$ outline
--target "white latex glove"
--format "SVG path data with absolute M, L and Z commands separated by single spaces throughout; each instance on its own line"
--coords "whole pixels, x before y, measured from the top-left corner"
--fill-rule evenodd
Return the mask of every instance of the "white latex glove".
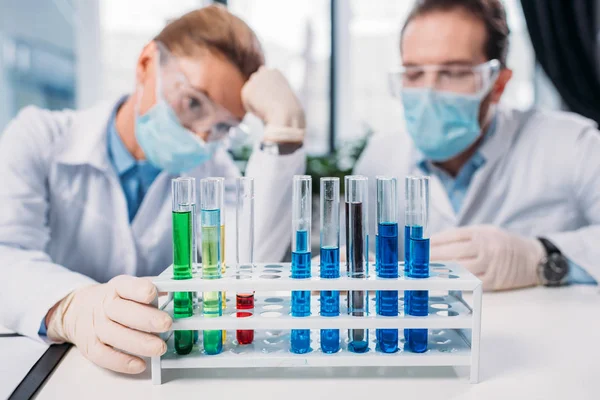
M 69 342 L 75 344 L 85 357 L 99 366 L 122 373 L 136 374 L 145 370 L 146 364 L 142 359 L 124 352 L 146 357 L 159 356 L 166 352 L 166 345 L 163 340 L 149 332 L 161 333 L 171 329 L 172 321 L 168 314 L 149 305 L 157 296 L 156 288 L 149 280 L 123 275 L 114 278 L 106 284 L 98 284 L 82 288 L 73 292 L 58 303 L 48 321 L 47 337 L 56 342 Z
M 461 264 L 483 281 L 483 290 L 501 290 L 538 285 L 537 267 L 546 253 L 539 240 L 514 235 L 494 226 L 482 225 L 457 228 L 437 234 L 432 235 L 430 242 L 430 257 L 432 261 L 454 261 Z
M 305 124 L 305 116 L 302 106 L 285 78 L 280 71 L 262 66 L 251 76 L 242 89 L 242 99 L 245 109 L 254 114 L 264 122 L 265 126 L 264 140 L 277 143 L 300 143 L 304 140 Z

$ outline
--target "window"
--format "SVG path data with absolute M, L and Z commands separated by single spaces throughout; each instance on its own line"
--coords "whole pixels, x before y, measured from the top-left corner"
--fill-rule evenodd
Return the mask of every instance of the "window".
M 185 13 L 211 2 L 200 0 L 178 0 L 174 1 L 154 0 L 103 0 L 99 2 L 100 8 L 100 48 L 101 78 L 102 84 L 99 91 L 99 97 L 103 99 L 115 99 L 121 95 L 129 93 L 134 89 L 135 81 L 135 68 L 137 60 L 143 48 L 166 24 L 170 19 L 179 17 Z
M 265 52 L 267 66 L 277 68 L 286 76 L 305 108 L 307 121 L 306 140 L 307 151 L 312 154 L 326 153 L 329 149 L 329 128 L 330 64 L 331 42 L 330 35 L 331 25 L 330 0 L 281 1 L 277 0 L 228 0 L 228 9 L 244 20 L 257 34 Z

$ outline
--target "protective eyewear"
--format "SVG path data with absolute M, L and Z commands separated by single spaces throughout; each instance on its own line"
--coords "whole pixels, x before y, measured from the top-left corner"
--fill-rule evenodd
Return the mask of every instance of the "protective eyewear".
M 169 104 L 181 124 L 189 130 L 198 134 L 209 132 L 208 141 L 219 141 L 230 135 L 240 136 L 246 133 L 245 128 L 238 119 L 224 107 L 211 100 L 206 93 L 194 88 L 179 67 L 177 57 L 173 56 L 164 44 L 157 42 L 159 57 L 157 72 L 157 87 L 161 96 Z
M 396 97 L 400 97 L 403 88 L 431 88 L 440 91 L 464 94 L 477 94 L 488 91 L 495 81 L 500 70 L 500 65 L 499 61 L 495 59 L 475 66 L 463 65 L 418 65 L 404 66 L 392 71 L 389 75 L 389 82 L 391 94 Z

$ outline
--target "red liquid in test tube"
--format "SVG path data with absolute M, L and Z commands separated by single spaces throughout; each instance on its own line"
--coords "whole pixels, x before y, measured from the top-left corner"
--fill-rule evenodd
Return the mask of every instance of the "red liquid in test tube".
M 254 294 L 237 294 L 236 297 L 236 307 L 238 311 L 237 314 L 235 315 L 239 318 L 250 317 L 253 313 L 249 311 L 239 311 L 240 310 L 252 310 L 254 307 Z M 254 330 L 236 330 L 236 338 L 239 344 L 244 345 L 253 343 L 254 337 Z

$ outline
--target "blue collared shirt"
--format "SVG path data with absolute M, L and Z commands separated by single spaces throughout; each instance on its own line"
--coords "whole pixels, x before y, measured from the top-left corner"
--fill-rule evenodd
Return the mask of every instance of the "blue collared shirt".
M 107 131 L 108 155 L 112 165 L 117 173 L 124 193 L 127 201 L 129 219 L 130 223 L 134 218 L 149 188 L 161 171 L 148 162 L 136 160 L 126 148 L 116 128 L 116 114 L 119 108 L 125 99 L 124 97 L 116 106 L 109 120 Z
M 476 171 L 484 165 L 487 159 L 478 151 L 462 166 L 455 178 L 445 171 L 437 167 L 422 157 L 417 160 L 417 165 L 424 173 L 437 176 L 445 189 L 455 213 L 459 212 L 471 181 Z M 576 284 L 597 284 L 596 280 L 591 276 L 580 266 L 569 260 L 569 273 L 567 278 L 569 283 Z M 496 124 L 495 117 L 485 133 L 484 142 L 488 140 L 495 132 Z

